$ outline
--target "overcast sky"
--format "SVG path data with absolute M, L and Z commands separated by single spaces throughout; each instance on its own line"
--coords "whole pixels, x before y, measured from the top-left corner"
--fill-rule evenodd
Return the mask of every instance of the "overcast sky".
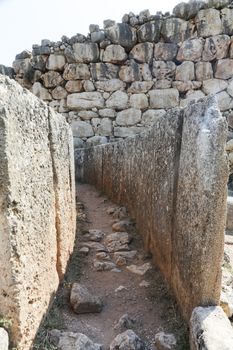
M 131 12 L 136 14 L 145 9 L 149 9 L 151 14 L 156 14 L 157 11 L 172 11 L 173 8 L 180 0 L 164 0 L 161 2 L 154 0 L 117 0 L 115 1 L 109 0 L 31 0 L 0 0 L 0 64 L 11 66 L 16 54 L 26 49 L 31 50 L 32 44 L 40 44 L 41 39 L 49 39 L 53 41 L 59 41 L 63 35 L 70 37 L 78 33 L 86 35 L 88 31 L 89 24 L 99 24 L 101 28 L 104 19 L 112 19 L 119 22 L 124 14 Z

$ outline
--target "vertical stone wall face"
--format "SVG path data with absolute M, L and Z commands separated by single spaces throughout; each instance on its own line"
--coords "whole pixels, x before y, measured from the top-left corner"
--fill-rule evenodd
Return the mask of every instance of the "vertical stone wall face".
M 74 184 L 72 172 L 73 162 L 73 156 L 72 141 L 69 127 L 62 116 L 55 113 L 42 102 L 26 90 L 21 88 L 17 83 L 3 76 L 0 76 L 0 199 L 0 263 L 1 267 L 0 282 L 0 311 L 2 316 L 12 320 L 12 339 L 18 349 L 29 349 L 33 338 L 56 290 L 59 282 L 59 277 L 64 271 L 74 241 L 75 227 L 75 211 Z
M 145 248 L 153 254 L 154 258 L 173 290 L 186 320 L 188 320 L 194 307 L 201 305 L 215 305 L 219 303 L 221 284 L 221 265 L 223 254 L 228 169 L 225 148 L 227 129 L 227 124 L 218 109 L 216 101 L 211 97 L 199 101 L 183 109 L 173 109 L 163 117 L 147 132 L 121 142 L 76 150 L 77 174 L 81 180 L 92 183 L 118 203 L 127 206 L 131 214 L 136 220 L 138 228 L 144 239 Z

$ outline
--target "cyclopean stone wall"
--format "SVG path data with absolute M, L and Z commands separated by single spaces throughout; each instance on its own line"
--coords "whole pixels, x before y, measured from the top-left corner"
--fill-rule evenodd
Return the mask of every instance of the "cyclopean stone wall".
M 18 350 L 28 350 L 43 317 L 58 286 L 59 280 L 63 275 L 68 260 L 73 248 L 75 232 L 75 199 L 72 133 L 64 117 L 58 114 L 13 80 L 0 75 L 0 264 L 1 268 L 0 279 L 0 316 L 12 322 L 11 340 Z
M 73 127 L 75 146 L 79 147 L 83 145 L 83 140 L 93 144 L 102 143 L 131 136 L 145 130 L 171 107 L 186 106 L 188 101 L 202 97 L 211 93 L 215 94 L 221 111 L 229 117 L 229 125 L 233 128 L 233 45 L 232 41 L 233 29 L 233 9 L 230 0 L 212 0 L 181 3 L 175 7 L 172 15 L 159 13 L 152 15 L 147 11 L 142 11 L 137 17 L 132 13 L 123 16 L 122 23 L 106 20 L 102 29 L 97 25 L 90 25 L 90 33 L 86 36 L 78 34 L 69 39 L 64 36 L 60 42 L 55 43 L 43 39 L 41 45 L 34 45 L 32 52 L 24 51 L 17 56 L 13 66 L 17 81 L 58 111 L 64 114 Z
M 188 320 L 194 307 L 201 305 L 218 305 L 221 287 L 221 267 L 223 255 L 226 203 L 228 169 L 225 148 L 227 129 L 227 124 L 218 109 L 213 97 L 209 97 L 189 105 L 184 110 L 177 108 L 170 111 L 153 126 L 151 130 L 121 142 L 76 150 L 77 174 L 80 180 L 94 184 L 97 188 L 105 193 L 114 201 L 127 207 L 137 223 L 138 229 L 143 237 L 146 249 L 152 253 L 156 263 L 160 268 L 174 292 L 186 320 Z

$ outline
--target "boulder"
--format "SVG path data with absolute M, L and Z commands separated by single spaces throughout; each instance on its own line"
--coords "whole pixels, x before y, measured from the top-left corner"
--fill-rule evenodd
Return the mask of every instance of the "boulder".
M 133 94 L 130 96 L 130 100 L 129 102 L 131 107 L 133 108 L 145 110 L 148 106 L 148 99 L 146 95 L 141 93 L 142 94 Z
M 190 80 L 194 80 L 195 76 L 194 67 L 194 63 L 190 61 L 184 61 L 186 62 L 182 62 L 182 64 L 176 67 L 176 73 L 175 78 L 176 80 L 185 81 Z
M 134 265 L 131 265 L 127 266 L 127 269 L 131 272 L 141 276 L 145 275 L 146 272 L 152 268 L 151 263 L 143 263 L 145 264 L 139 266 L 132 264 Z
M 71 288 L 70 301 L 72 307 L 75 313 L 79 314 L 88 313 L 97 313 L 101 312 L 102 308 L 102 301 L 96 296 L 90 293 L 88 289 L 84 286 L 79 283 L 74 283 Z
M 161 30 L 161 34 L 165 42 L 172 43 L 178 43 L 187 39 L 188 37 L 188 22 L 178 18 L 172 17 L 164 20 L 162 26 Z
M 206 9 L 200 10 L 197 14 L 196 19 L 196 23 L 198 36 L 202 37 L 206 38 L 205 37 L 217 35 L 222 33 L 222 23 L 220 17 L 220 12 L 217 10 L 213 8 L 208 8 L 210 9 Z
M 107 62 L 114 63 L 118 64 L 123 62 L 127 59 L 127 55 L 124 48 L 122 46 L 118 45 L 110 45 L 108 46 L 107 46 L 103 54 L 103 62 Z
M 142 80 L 142 75 L 140 71 L 140 66 L 133 60 L 129 60 L 131 61 L 128 61 L 127 65 L 125 65 L 121 66 L 119 73 L 119 75 L 120 79 L 127 83 L 130 83 L 137 80 Z
M 134 81 L 136 82 L 132 82 L 132 83 L 128 89 L 127 91 L 130 93 L 143 93 L 147 92 L 153 87 L 154 83 L 153 81 Z
M 215 35 L 217 36 L 212 36 L 208 38 L 206 38 L 204 45 L 202 56 L 203 61 L 211 61 L 215 59 L 221 59 L 227 57 L 230 44 L 231 44 L 231 40 L 229 36 L 225 35 Z
M 153 76 L 158 80 L 166 80 L 170 81 L 174 79 L 175 75 L 176 67 L 175 63 L 171 61 L 166 62 L 162 61 L 155 61 L 154 59 L 153 64 L 153 70 L 152 68 Z
M 206 95 L 211 94 L 215 94 L 222 91 L 226 89 L 228 85 L 226 81 L 225 80 L 217 79 L 210 79 L 208 80 L 204 80 L 202 84 L 202 90 Z
M 158 42 L 160 43 L 156 43 L 154 47 L 154 57 L 157 61 L 158 60 L 172 61 L 176 56 L 178 48 L 178 45 L 175 43 L 166 43 Z
M 118 23 L 114 25 L 106 28 L 105 27 L 105 32 L 108 39 L 114 44 L 118 44 L 127 49 L 131 49 L 134 45 L 136 42 L 137 38 L 135 29 L 130 27 L 127 23 Z
M 222 24 L 223 32 L 224 34 L 233 35 L 233 25 L 232 21 L 233 15 L 233 9 L 231 8 L 224 8 L 223 10 L 222 8 L 221 14 Z
M 158 42 L 160 38 L 161 20 L 157 20 L 153 22 L 148 22 L 140 26 L 137 32 L 139 42 L 150 42 L 155 43 L 153 42 Z
M 97 344 L 92 341 L 85 335 L 81 333 L 65 332 L 57 330 L 53 330 L 49 332 L 54 344 L 58 350 L 102 350 L 102 345 L 98 344 Z
M 99 81 L 95 82 L 95 86 L 98 90 L 102 90 L 108 92 L 113 92 L 119 90 L 123 90 L 126 84 L 119 79 L 110 79 L 108 80 Z
M 47 72 L 41 76 L 41 78 L 45 87 L 48 88 L 52 88 L 57 86 L 58 85 L 62 84 L 64 80 L 63 79 L 61 75 L 57 72 L 53 71 L 49 71 Z
M 94 43 L 74 43 L 73 45 L 74 55 L 75 61 L 78 62 L 84 63 L 97 62 L 99 58 L 99 51 L 98 44 Z
M 39 98 L 46 101 L 47 99 L 47 101 L 51 101 L 52 99 L 51 95 L 47 89 L 43 87 L 43 85 L 39 82 L 35 82 L 32 87 L 32 93 Z
M 193 39 L 184 41 L 181 46 L 178 52 L 177 56 L 177 60 L 180 61 L 192 61 L 196 62 L 200 60 L 202 56 L 203 47 L 204 41 L 202 38 L 196 38 L 198 39 Z
M 141 123 L 147 125 L 152 125 L 158 121 L 165 116 L 166 112 L 164 109 L 148 109 L 147 111 L 143 113 L 142 118 L 142 119 Z
M 117 125 L 124 126 L 129 126 L 134 125 L 140 122 L 141 118 L 141 113 L 140 109 L 133 108 L 129 108 L 117 113 L 116 122 Z
M 65 88 L 66 90 L 71 93 L 78 92 L 82 91 L 83 85 L 81 80 L 70 80 L 66 82 Z
M 196 79 L 197 81 L 201 81 L 211 79 L 213 78 L 213 71 L 212 66 L 210 62 L 197 62 L 195 65 L 195 71 Z
M 83 121 L 77 121 L 73 120 L 71 124 L 73 135 L 75 137 L 81 138 L 85 137 L 89 137 L 94 136 L 94 132 L 92 126 L 89 124 Z
M 59 100 L 63 99 L 67 97 L 67 93 L 66 89 L 62 88 L 64 87 L 58 86 L 53 90 L 52 90 L 51 94 L 52 94 L 53 99 L 57 99 Z
M 160 350 L 175 350 L 176 348 L 177 343 L 176 339 L 174 335 L 169 333 L 165 333 L 161 331 L 155 335 L 155 344 L 157 349 Z
M 96 81 L 100 80 L 113 79 L 118 78 L 118 74 L 119 68 L 118 66 L 111 63 L 104 63 L 101 62 L 97 63 L 91 63 L 90 66 L 91 73 L 92 79 Z
M 175 7 L 172 12 L 174 16 L 183 19 L 188 20 L 196 16 L 199 11 L 200 10 L 206 8 L 207 5 L 205 1 L 199 0 L 197 1 L 190 1 L 186 3 L 184 2 L 182 2 L 175 6 Z
M 109 234 L 105 239 L 106 245 L 108 252 L 124 251 L 128 251 L 129 250 L 129 246 L 128 245 L 130 242 L 130 238 L 128 233 L 126 232 L 114 232 L 116 233 Z
M 109 108 L 113 108 L 117 110 L 119 110 L 126 109 L 128 104 L 128 96 L 125 92 L 119 91 L 115 91 L 117 92 L 113 92 L 112 94 L 106 102 L 106 106 Z
M 68 95 L 67 100 L 67 108 L 73 110 L 79 110 L 95 108 L 99 108 L 104 107 L 105 102 L 101 93 L 97 92 L 82 92 L 80 93 L 75 93 Z
M 131 58 L 135 60 L 140 63 L 145 63 L 145 62 L 149 63 L 152 61 L 153 55 L 153 43 L 147 42 L 143 43 L 140 43 L 134 46 L 132 50 L 130 51 L 129 58 Z
M 179 102 L 179 93 L 177 89 L 173 88 L 169 89 L 153 90 L 149 91 L 150 107 L 153 108 L 163 109 L 164 108 L 170 108 L 178 106 Z
M 223 79 L 225 80 L 230 78 L 233 77 L 233 59 L 229 59 L 227 58 L 225 59 L 221 59 L 217 61 L 215 69 L 215 78 Z
M 141 339 L 131 330 L 128 330 L 116 336 L 115 338 L 110 345 L 110 350 L 144 350 L 145 348 L 145 346 Z
M 46 67 L 48 70 L 52 70 L 57 71 L 55 70 L 62 71 L 66 63 L 66 60 L 64 56 L 63 55 L 59 55 L 51 54 L 48 58 L 48 59 L 46 63 Z
M 68 81 L 72 80 L 76 80 L 80 79 L 80 80 L 84 79 L 86 80 L 90 78 L 90 73 L 88 65 L 83 63 L 76 64 L 72 63 L 73 64 L 67 64 L 65 67 L 64 73 L 63 74 L 63 78 Z

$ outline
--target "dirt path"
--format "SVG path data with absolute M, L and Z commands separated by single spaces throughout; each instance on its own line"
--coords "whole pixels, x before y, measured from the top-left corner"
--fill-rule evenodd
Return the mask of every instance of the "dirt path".
M 131 327 L 135 332 L 146 344 L 149 350 L 156 349 L 154 345 L 154 337 L 157 332 L 162 331 L 173 333 L 178 341 L 176 350 L 184 350 L 189 349 L 187 342 L 187 330 L 182 321 L 175 303 L 170 294 L 159 271 L 154 267 L 141 276 L 128 270 L 127 266 L 134 264 L 140 266 L 146 263 L 152 264 L 150 258 L 143 251 L 143 246 L 141 238 L 134 229 L 129 233 L 133 240 L 129 245 L 130 251 L 137 251 L 136 255 L 123 266 L 117 266 L 110 271 L 97 271 L 93 264 L 96 260 L 96 250 L 91 248 L 87 255 L 80 252 L 80 248 L 90 244 L 84 240 L 85 234 L 91 229 L 97 229 L 104 232 L 104 237 L 99 243 L 104 245 L 109 234 L 113 233 L 112 224 L 117 220 L 107 213 L 108 208 L 118 207 L 102 196 L 90 185 L 78 184 L 77 189 L 78 206 L 83 209 L 79 210 L 78 227 L 78 237 L 73 255 L 64 281 L 60 287 L 53 306 L 38 336 L 34 349 L 50 349 L 49 341 L 43 343 L 43 339 L 49 334 L 49 330 L 55 328 L 75 332 L 83 333 L 96 343 L 103 344 L 104 349 L 108 349 L 111 342 L 122 330 L 114 328 L 123 314 L 127 313 L 134 322 Z M 100 297 L 103 301 L 103 310 L 97 314 L 75 314 L 71 308 L 69 298 L 71 286 L 75 281 L 84 285 L 95 295 Z M 116 263 L 114 253 L 110 253 L 108 262 Z

